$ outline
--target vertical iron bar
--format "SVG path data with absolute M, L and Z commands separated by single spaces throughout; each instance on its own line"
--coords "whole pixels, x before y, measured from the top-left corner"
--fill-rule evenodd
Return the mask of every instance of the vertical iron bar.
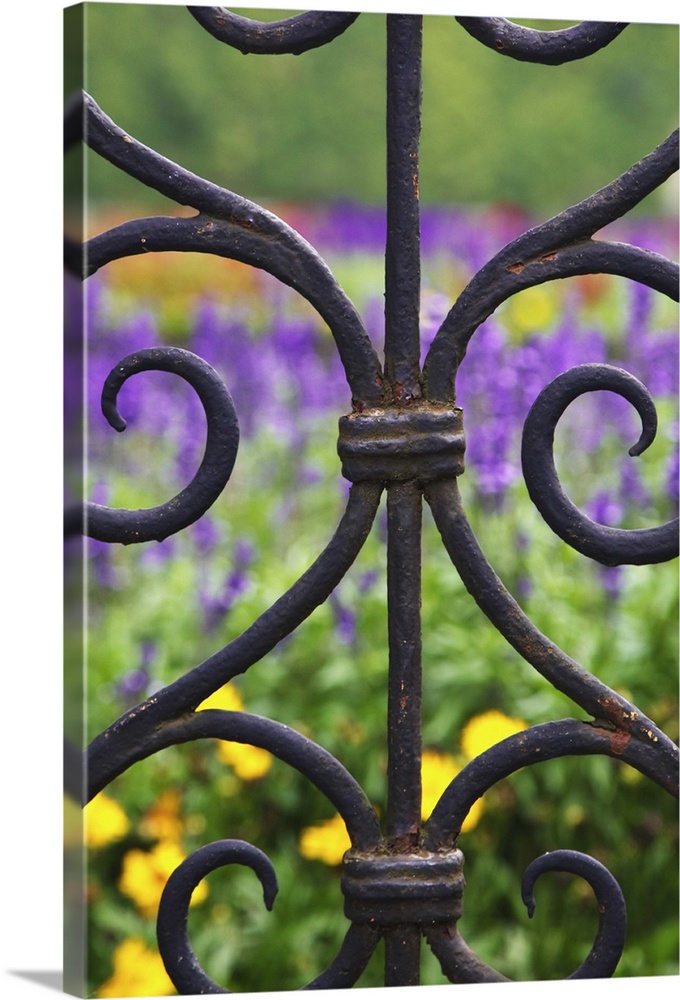
M 418 181 L 421 93 L 422 16 L 387 15 L 387 230 L 385 287 L 385 375 L 395 405 L 404 406 L 420 397 L 420 237 Z M 405 852 L 417 849 L 421 809 L 421 538 L 422 494 L 416 482 L 398 482 L 388 486 L 388 621 L 389 643 L 387 836 L 394 851 Z M 411 925 L 399 925 L 385 931 L 385 986 L 414 986 L 420 983 L 420 929 Z
M 417 15 L 387 15 L 387 226 L 385 302 L 385 373 L 397 405 L 420 397 L 420 347 L 419 324 L 420 296 L 420 237 L 418 181 L 421 93 L 422 17 Z
M 416 847 L 421 815 L 421 518 L 422 505 L 420 489 L 415 482 L 410 481 L 391 484 L 388 489 L 387 507 L 388 523 L 387 577 L 388 599 L 389 667 L 388 702 L 388 778 L 387 825 L 388 835 L 396 850 L 408 851 Z
M 398 925 L 387 930 L 385 934 L 385 987 L 400 986 L 420 986 L 420 950 L 421 940 L 420 929 L 411 925 Z
M 419 486 L 412 481 L 391 484 L 388 489 L 387 505 L 388 521 L 388 555 L 387 562 L 389 661 L 388 706 L 388 764 L 387 835 L 392 849 L 397 852 L 416 851 L 421 817 L 421 715 L 422 693 L 421 644 L 421 530 L 422 498 Z M 385 986 L 419 985 L 420 953 L 420 929 L 411 925 L 398 925 L 385 932 Z

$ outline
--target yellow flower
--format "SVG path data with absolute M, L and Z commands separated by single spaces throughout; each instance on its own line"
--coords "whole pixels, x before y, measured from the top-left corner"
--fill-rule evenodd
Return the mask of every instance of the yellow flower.
M 159 953 L 147 947 L 140 938 L 128 938 L 115 948 L 113 959 L 113 974 L 97 991 L 96 996 L 102 998 L 139 997 L 154 997 L 176 995 L 176 990 L 166 971 Z
M 181 802 L 181 795 L 177 789 L 169 789 L 161 794 L 156 803 L 147 810 L 140 823 L 140 833 L 144 836 L 154 840 L 179 840 L 183 831 L 183 823 L 179 814 Z
M 422 784 L 422 818 L 427 820 L 445 789 L 461 769 L 455 758 L 451 755 L 438 752 L 427 748 L 423 751 L 421 776 Z M 480 798 L 472 806 L 461 827 L 461 832 L 467 832 L 476 826 L 483 812 L 483 803 Z
M 506 738 L 528 728 L 528 723 L 518 718 L 510 717 L 497 710 L 493 709 L 471 718 L 464 728 L 461 737 L 461 747 L 464 755 L 468 760 L 472 760 L 489 748 Z
M 238 777 L 244 781 L 254 781 L 264 776 L 270 769 L 272 762 L 272 755 L 264 749 L 243 744 L 219 741 L 217 749 L 217 755 L 222 762 L 231 766 Z M 236 711 L 244 711 L 244 705 L 237 689 L 227 684 L 210 696 L 199 705 L 199 710 L 210 709 L 216 709 Z
M 521 334 L 530 333 L 539 331 L 546 332 L 558 311 L 558 305 L 556 292 L 543 286 L 532 286 L 513 296 L 507 306 L 507 310 L 511 326 Z
M 325 865 L 336 866 L 340 864 L 346 851 L 350 848 L 351 842 L 344 821 L 340 815 L 336 814 L 332 819 L 326 820 L 304 829 L 301 834 L 299 844 L 299 849 L 302 856 L 308 859 L 322 861 Z
M 128 831 L 130 827 L 129 821 L 122 807 L 115 801 L 103 793 L 99 793 L 84 809 L 84 827 L 85 841 L 88 847 L 97 848 L 122 838 Z
M 173 841 L 161 841 L 150 851 L 135 849 L 128 851 L 123 860 L 122 870 L 118 885 L 121 891 L 132 899 L 143 916 L 156 916 L 162 892 L 172 872 L 178 867 L 185 857 L 179 845 Z M 208 891 L 205 882 L 201 882 L 194 891 L 191 900 L 191 905 L 196 905 L 206 898 Z
M 216 691 L 205 699 L 198 707 L 199 710 L 210 709 L 217 709 L 231 711 L 243 711 L 244 707 L 243 702 L 237 689 L 229 684 L 227 684 Z
M 422 754 L 422 818 L 427 819 L 430 815 L 442 793 L 460 769 L 456 764 L 454 758 L 450 755 L 427 749 Z
M 231 766 L 238 777 L 244 781 L 255 781 L 264 776 L 269 770 L 272 764 L 272 756 L 268 751 L 261 748 L 239 743 L 220 741 L 217 748 L 217 754 L 220 760 Z

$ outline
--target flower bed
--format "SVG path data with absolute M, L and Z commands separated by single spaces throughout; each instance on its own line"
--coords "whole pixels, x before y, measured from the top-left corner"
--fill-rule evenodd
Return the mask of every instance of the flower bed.
M 91 499 L 116 507 L 145 507 L 164 501 L 187 483 L 199 463 L 204 441 L 202 411 L 190 389 L 165 372 L 137 376 L 126 383 L 118 400 L 129 429 L 117 437 L 99 414 L 99 391 L 109 370 L 128 352 L 167 343 L 191 349 L 223 375 L 240 417 L 241 443 L 234 473 L 221 498 L 197 524 L 161 543 L 126 547 L 89 542 L 88 717 L 91 738 L 134 705 L 235 638 L 305 570 L 332 534 L 348 493 L 336 451 L 337 419 L 351 404 L 332 337 L 309 305 L 268 276 L 229 261 L 178 255 L 150 256 L 119 261 L 87 284 L 88 483 Z M 677 571 L 673 565 L 604 569 L 570 550 L 550 532 L 528 500 L 520 469 L 520 430 L 533 399 L 556 375 L 575 364 L 604 361 L 624 367 L 647 385 L 659 409 L 659 439 L 640 459 L 626 454 L 638 435 L 636 414 L 620 397 L 596 392 L 569 408 L 557 434 L 557 466 L 570 496 L 596 520 L 623 528 L 661 524 L 677 511 L 678 336 L 676 306 L 642 286 L 605 275 L 570 279 L 521 292 L 477 330 L 460 371 L 457 394 L 465 413 L 467 451 L 461 489 L 471 522 L 492 565 L 541 630 L 605 682 L 623 692 L 677 740 Z M 139 958 L 153 947 L 155 904 L 166 877 L 184 855 L 217 837 L 242 837 L 267 851 L 282 887 L 272 914 L 265 913 L 257 880 L 245 870 L 210 876 L 195 895 L 190 928 L 194 948 L 211 976 L 236 991 L 296 988 L 321 972 L 345 933 L 338 865 L 348 842 L 343 825 L 302 777 L 257 748 L 223 743 L 215 747 L 173 747 L 120 777 L 88 807 L 92 988 L 98 996 L 137 995 L 160 988 L 157 962 Z M 471 873 L 461 931 L 478 954 L 512 978 L 546 978 L 571 973 L 591 946 L 593 900 L 578 884 L 553 888 L 544 909 L 561 911 L 544 929 L 528 928 L 518 889 L 525 863 L 549 848 L 573 846 L 607 859 L 627 897 L 631 926 L 620 975 L 677 973 L 677 917 L 670 869 L 678 830 L 673 804 L 631 769 L 600 759 L 555 761 L 495 786 L 469 816 L 460 841 Z M 297 728 L 336 755 L 360 782 L 380 813 L 385 812 L 386 603 L 384 573 L 385 520 L 383 512 L 355 565 L 327 602 L 264 660 L 212 697 L 216 705 L 256 712 Z M 431 805 L 464 762 L 498 740 L 529 725 L 574 714 L 575 708 L 528 667 L 482 617 L 459 581 L 426 510 L 423 577 L 424 735 L 423 784 Z M 455 298 L 476 269 L 529 223 L 510 207 L 472 211 L 424 209 L 422 327 L 424 352 Z M 379 352 L 382 345 L 382 221 L 375 211 L 344 204 L 316 210 L 293 205 L 278 209 L 325 257 L 357 307 Z M 613 228 L 611 236 L 675 256 L 674 227 L 642 218 Z M 654 929 L 648 928 L 644 892 L 656 885 Z M 424 982 L 445 982 L 430 954 L 424 960 Z M 372 962 L 359 985 L 380 985 L 379 963 Z M 131 977 L 130 962 L 152 978 Z M 67 385 L 67 404 L 80 393 Z M 266 947 L 266 968 L 256 957 Z

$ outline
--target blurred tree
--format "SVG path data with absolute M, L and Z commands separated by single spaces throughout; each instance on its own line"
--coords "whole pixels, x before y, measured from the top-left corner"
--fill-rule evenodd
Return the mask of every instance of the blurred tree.
M 365 13 L 333 43 L 297 56 L 245 56 L 208 35 L 181 6 L 86 4 L 86 87 L 114 120 L 141 141 L 203 176 L 255 200 L 305 200 L 352 199 L 367 203 L 381 202 L 384 195 L 384 14 Z M 538 66 L 504 58 L 473 40 L 451 16 L 427 15 L 424 33 L 424 81 L 421 195 L 425 203 L 511 202 L 533 211 L 554 212 L 600 188 L 657 145 L 678 123 L 678 26 L 632 24 L 609 47 L 587 59 L 556 67 Z M 94 157 L 90 157 L 90 191 L 95 198 L 140 199 L 140 188 Z M 265 20 L 291 12 L 238 9 L 239 13 Z M 557 27 L 565 22 L 521 22 L 532 26 Z

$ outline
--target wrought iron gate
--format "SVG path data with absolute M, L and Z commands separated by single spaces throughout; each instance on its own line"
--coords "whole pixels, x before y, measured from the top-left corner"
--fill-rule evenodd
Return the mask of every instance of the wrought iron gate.
M 316 251 L 279 217 L 165 159 L 129 135 L 86 94 L 66 109 L 66 146 L 82 141 L 111 164 L 197 214 L 190 217 L 132 220 L 81 244 L 66 240 L 67 269 L 85 278 L 121 256 L 177 250 L 220 255 L 263 269 L 304 296 L 329 324 L 353 397 L 351 412 L 340 418 L 338 449 L 344 476 L 352 483 L 346 510 L 330 543 L 300 580 L 236 640 L 115 721 L 86 749 L 85 762 L 67 745 L 67 778 L 72 794 L 87 801 L 134 764 L 172 745 L 213 738 L 261 746 L 308 777 L 342 815 L 353 845 L 344 857 L 341 883 L 349 929 L 337 957 L 307 988 L 346 987 L 356 983 L 381 937 L 386 945 L 385 985 L 417 985 L 423 936 L 453 983 L 503 980 L 471 950 L 456 929 L 463 897 L 463 855 L 457 844 L 461 825 L 474 802 L 495 783 L 529 764 L 565 756 L 602 754 L 627 763 L 677 797 L 678 749 L 653 721 L 561 651 L 533 625 L 489 565 L 468 523 L 456 482 L 464 467 L 463 411 L 456 405 L 456 376 L 472 336 L 485 319 L 516 292 L 559 278 L 596 273 L 617 274 L 678 300 L 678 265 L 650 251 L 593 237 L 600 229 L 627 213 L 678 169 L 677 131 L 608 186 L 509 243 L 476 274 L 450 309 L 420 369 L 420 250 L 418 173 L 421 90 L 421 21 L 418 15 L 387 15 L 387 221 L 384 363 L 377 357 L 356 310 Z M 206 697 L 257 662 L 329 597 L 363 546 L 384 491 L 387 496 L 389 637 L 387 811 L 382 825 L 364 792 L 343 766 L 322 747 L 278 722 L 238 712 L 195 710 Z M 591 716 L 591 721 L 547 721 L 506 739 L 469 764 L 448 786 L 426 825 L 421 824 L 421 509 L 426 498 L 445 546 L 470 595 L 509 644 L 551 684 Z M 640 454 L 654 439 L 657 413 L 645 386 L 625 371 L 602 364 L 583 364 L 560 375 L 539 394 L 523 429 L 522 464 L 529 493 L 547 523 L 569 546 L 604 565 L 659 563 L 677 555 L 678 521 L 654 529 L 624 530 L 597 525 L 569 501 L 558 480 L 553 459 L 554 429 L 568 404 L 584 393 L 605 388 L 627 399 L 641 416 L 642 434 L 630 454 Z M 103 389 L 102 409 L 113 428 L 125 428 L 115 402 L 122 384 L 138 371 L 174 371 L 195 388 L 207 414 L 208 437 L 203 461 L 194 480 L 171 501 L 147 510 L 115 510 L 88 501 L 66 510 L 65 532 L 110 543 L 139 544 L 181 531 L 203 515 L 227 486 L 236 457 L 239 424 L 229 394 L 210 366 L 183 349 L 141 347 L 112 370 Z M 162 896 L 157 927 L 159 950 L 180 993 L 226 992 L 204 973 L 188 941 L 187 914 L 192 890 L 209 871 L 231 863 L 246 864 L 258 875 L 270 908 L 277 890 L 273 866 L 258 847 L 225 839 L 196 851 L 172 875 Z M 252 22 L 222 8 L 188 7 L 198 26 L 244 53 L 302 53 L 350 30 L 358 14 L 309 12 L 275 23 Z M 624 898 L 612 874 L 594 858 L 574 851 L 554 851 L 536 859 L 523 874 L 522 896 L 531 913 L 535 880 L 546 870 L 576 873 L 591 883 L 599 904 L 600 926 L 593 949 L 572 977 L 610 977 L 623 951 L 626 921 Z M 459 17 L 459 25 L 484 45 L 510 58 L 553 65 L 590 56 L 615 40 L 627 25 L 587 22 L 561 31 L 537 32 L 498 18 Z

